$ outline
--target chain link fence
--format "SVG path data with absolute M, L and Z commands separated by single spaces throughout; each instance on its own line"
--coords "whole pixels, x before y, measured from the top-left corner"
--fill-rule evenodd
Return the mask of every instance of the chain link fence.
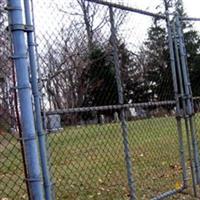
M 152 16 L 143 15 L 122 9 L 113 8 L 113 16 L 111 16 L 108 6 L 85 1 L 66 2 L 62 1 L 36 2 L 35 7 L 36 31 L 42 78 L 43 103 L 46 114 L 51 168 L 55 194 L 58 199 L 129 199 L 131 195 L 131 190 L 136 188 L 136 194 L 139 199 L 149 199 L 170 190 L 179 189 L 183 186 L 182 180 L 183 168 L 180 161 L 179 142 L 176 125 L 176 116 L 172 77 L 167 39 L 166 21 L 158 15 Z M 149 10 L 164 13 L 163 1 L 158 8 L 149 8 Z M 126 6 L 132 6 L 127 2 L 119 5 Z M 47 6 L 49 17 L 45 17 Z M 116 68 L 120 67 L 120 72 Z M 139 9 L 140 5 L 135 6 Z M 127 182 L 127 173 L 129 178 Z
M 28 199 L 28 194 L 25 181 L 26 174 L 24 160 L 23 145 L 21 139 L 21 133 L 19 117 L 18 106 L 18 101 L 17 94 L 15 89 L 16 85 L 15 76 L 12 57 L 11 43 L 9 30 L 7 13 L 5 9 L 7 4 L 4 0 L 0 2 L 0 181 L 0 199 Z
M 52 185 L 43 185 L 51 187 L 52 199 L 94 199 L 98 200 L 153 199 L 157 200 L 168 196 L 174 199 L 194 199 L 193 193 L 197 192 L 198 174 L 197 158 L 195 150 L 196 138 L 192 138 L 192 131 L 189 123 L 193 121 L 193 114 L 196 113 L 195 122 L 196 134 L 199 135 L 199 105 L 198 72 L 196 67 L 200 62 L 199 47 L 200 41 L 197 29 L 189 23 L 184 31 L 188 60 L 189 70 L 193 93 L 193 102 L 190 94 L 184 96 L 186 88 L 181 94 L 181 83 L 176 87 L 176 83 L 182 82 L 183 68 L 180 74 L 172 70 L 178 68 L 178 63 L 181 58 L 181 39 L 178 30 L 172 28 L 176 21 L 170 15 L 168 22 L 166 8 L 162 0 L 147 4 L 126 1 L 122 3 L 117 1 L 80 0 L 72 1 L 56 0 L 48 1 L 34 0 L 32 10 L 35 29 L 36 52 L 38 67 L 37 72 L 38 86 L 41 98 L 42 117 L 46 138 L 50 176 Z M 6 11 L 4 9 L 6 2 L 0 3 L 0 21 L 1 25 L 0 32 L 0 131 L 0 174 L 1 178 L 0 189 L 0 199 L 28 199 L 30 187 L 26 187 L 26 181 L 30 179 L 27 174 L 23 143 L 16 86 L 15 70 L 13 66 L 10 33 Z M 191 102 L 195 111 L 189 114 L 186 108 Z M 172 49 L 177 50 L 178 54 L 170 52 L 170 37 L 172 41 Z M 30 79 L 32 81 L 31 68 L 29 65 Z M 181 193 L 189 185 L 187 193 Z M 170 9 L 176 6 L 173 2 Z M 173 55 L 175 64 L 173 68 Z

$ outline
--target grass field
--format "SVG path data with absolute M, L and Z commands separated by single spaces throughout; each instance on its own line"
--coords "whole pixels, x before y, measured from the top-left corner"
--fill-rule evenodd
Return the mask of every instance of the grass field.
M 70 127 L 65 128 L 62 132 L 48 135 L 50 161 L 55 193 L 57 199 L 82 200 L 90 199 L 99 200 L 118 200 L 129 199 L 126 171 L 124 161 L 123 138 L 122 140 L 120 125 L 114 122 L 113 124 Z M 138 199 L 140 200 L 153 198 L 157 195 L 172 189 L 180 187 L 182 183 L 182 170 L 179 162 L 178 139 L 176 128 L 176 120 L 170 116 L 163 118 L 156 118 L 134 121 L 128 123 L 129 129 L 129 140 L 131 155 L 131 159 L 133 163 L 133 171 Z M 0 173 L 0 199 L 6 198 L 9 199 L 27 199 L 23 177 L 23 167 L 21 161 L 20 147 L 16 139 L 10 136 L 0 135 L 1 147 L 0 168 L 2 169 Z M 189 194 L 182 194 L 170 199 L 194 199 L 188 190 Z M 190 179 L 190 172 L 187 157 L 188 173 Z M 184 137 L 185 148 L 186 150 L 186 140 Z M 5 181 L 7 184 L 5 188 Z

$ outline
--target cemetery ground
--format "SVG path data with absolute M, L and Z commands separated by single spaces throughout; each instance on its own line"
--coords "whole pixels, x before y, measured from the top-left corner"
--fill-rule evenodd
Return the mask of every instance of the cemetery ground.
M 123 140 L 119 123 L 112 123 L 101 125 L 73 126 L 66 127 L 60 132 L 48 134 L 47 139 L 52 174 L 54 186 L 54 191 L 58 199 L 76 199 L 84 200 L 88 199 L 101 200 L 109 200 L 113 199 L 118 200 L 129 199 L 129 195 L 126 174 L 126 167 L 124 159 Z M 181 188 L 182 182 L 182 169 L 180 163 L 178 137 L 176 126 L 176 121 L 174 117 L 163 117 L 159 118 L 154 118 L 132 121 L 128 121 L 129 139 L 133 172 L 137 195 L 139 200 L 149 199 L 169 190 Z M 0 180 L 7 179 L 7 191 L 1 191 L 3 187 L 3 180 L 0 183 L 0 199 L 27 199 L 23 175 L 23 166 L 21 157 L 19 141 L 16 136 L 6 135 L 1 135 L 0 154 L 9 158 L 5 160 L 0 156 L 1 164 Z M 193 199 L 191 187 L 183 193 L 169 199 L 185 199 L 189 200 Z M 186 154 L 188 178 L 191 182 L 191 177 L 188 154 Z M 184 143 L 184 148 L 187 148 L 185 132 L 183 127 Z M 21 196 L 15 197 L 15 191 L 20 191 Z M 20 173 L 22 180 L 17 180 Z

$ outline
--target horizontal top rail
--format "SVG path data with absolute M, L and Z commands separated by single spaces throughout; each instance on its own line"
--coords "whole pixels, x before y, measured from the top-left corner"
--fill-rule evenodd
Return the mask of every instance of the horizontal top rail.
M 103 0 L 86 0 L 86 1 L 102 5 L 109 6 L 123 10 L 128 11 L 129 11 L 140 14 L 153 17 L 162 19 L 166 19 L 166 16 L 164 15 L 151 12 L 140 9 L 130 7 L 130 6 L 121 5 L 117 3 L 110 2 Z M 187 21 L 200 21 L 200 18 L 190 17 L 183 17 L 182 20 Z
M 183 17 L 182 20 L 187 21 L 200 21 L 200 18 L 187 17 Z
M 135 8 L 134 8 L 127 6 L 121 5 L 116 3 L 108 2 L 104 0 L 86 0 L 86 1 L 99 4 L 107 6 L 109 6 L 123 10 L 128 11 L 130 11 L 136 13 L 145 15 L 153 17 L 162 19 L 166 19 L 166 16 L 159 14 L 154 13 L 147 11 Z
M 71 113 L 83 112 L 96 111 L 112 110 L 113 109 L 117 110 L 121 109 L 134 108 L 145 107 L 158 106 L 171 105 L 175 105 L 176 103 L 176 102 L 172 100 L 173 101 L 165 101 L 155 102 L 137 103 L 130 104 L 116 105 L 101 106 L 91 107 L 87 107 L 73 108 L 51 111 L 47 112 L 46 115 L 60 114 Z

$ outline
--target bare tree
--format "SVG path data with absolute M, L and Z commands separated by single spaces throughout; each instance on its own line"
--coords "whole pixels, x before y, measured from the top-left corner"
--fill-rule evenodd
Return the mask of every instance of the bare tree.
M 10 92 L 11 85 L 13 84 L 12 79 L 12 63 L 10 57 L 11 53 L 11 49 L 10 42 L 8 27 L 7 29 L 8 23 L 7 16 L 5 11 L 4 8 L 6 6 L 6 2 L 5 0 L 1 0 L 0 3 L 0 116 L 1 120 L 0 121 L 4 120 L 3 124 L 10 123 L 10 119 L 12 115 L 11 113 L 12 101 L 12 96 Z
M 82 106 L 85 94 L 87 93 L 88 87 L 87 83 L 84 78 L 87 73 L 90 60 L 89 57 L 92 52 L 95 48 L 95 45 L 101 46 L 106 49 L 108 44 L 110 35 L 106 35 L 105 32 L 110 29 L 108 8 L 103 6 L 103 9 L 99 9 L 99 5 L 82 0 L 77 0 L 71 5 L 71 9 L 61 8 L 57 4 L 58 11 L 63 13 L 71 18 L 72 18 L 70 25 L 64 26 L 61 29 L 54 42 L 46 41 L 48 48 L 48 50 L 45 55 L 41 55 L 41 58 L 44 63 L 42 67 L 44 76 L 43 79 L 48 101 L 51 109 L 61 109 L 73 107 L 78 107 Z M 124 21 L 126 13 L 120 11 L 116 17 L 116 26 L 119 27 Z

